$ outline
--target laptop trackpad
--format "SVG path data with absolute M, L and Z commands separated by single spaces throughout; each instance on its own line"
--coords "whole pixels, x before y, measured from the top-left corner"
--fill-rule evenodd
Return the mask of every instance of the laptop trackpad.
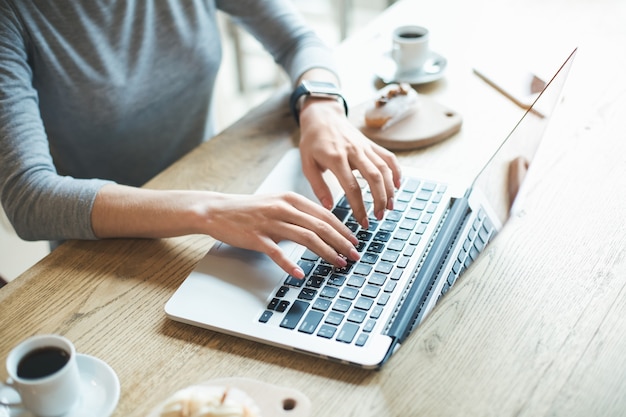
M 286 273 L 264 253 L 233 247 L 222 242 L 217 242 L 191 273 L 197 277 L 211 281 L 210 286 L 212 294 L 211 298 L 212 302 L 227 303 L 224 307 L 228 307 L 229 303 L 235 303 L 240 307 L 244 298 L 257 308 L 265 304 L 267 299 L 274 290 L 281 280 L 285 279 Z M 293 242 L 286 241 L 279 244 L 281 248 L 288 256 L 301 247 Z

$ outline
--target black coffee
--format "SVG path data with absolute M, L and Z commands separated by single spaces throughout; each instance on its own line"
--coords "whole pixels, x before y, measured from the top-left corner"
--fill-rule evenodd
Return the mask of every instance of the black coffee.
M 414 32 L 403 32 L 405 33 L 400 33 L 398 36 L 401 38 L 409 39 L 413 39 L 420 38 L 424 36 L 424 33 Z
M 50 346 L 35 349 L 24 356 L 18 364 L 17 376 L 26 379 L 36 379 L 45 377 L 51 375 L 64 367 L 69 360 L 70 354 L 61 348 Z

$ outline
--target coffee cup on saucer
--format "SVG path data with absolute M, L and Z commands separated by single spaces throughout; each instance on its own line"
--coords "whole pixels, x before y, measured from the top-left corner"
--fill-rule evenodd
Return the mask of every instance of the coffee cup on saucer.
M 6 382 L 0 382 L 0 416 L 15 417 L 110 417 L 116 407 L 120 394 L 119 380 L 113 369 L 103 361 L 95 357 L 77 352 L 72 342 L 63 336 L 54 334 L 44 334 L 30 337 L 19 343 L 11 350 L 6 360 L 6 368 L 9 376 Z
M 430 35 L 428 29 L 422 26 L 414 25 L 403 25 L 392 31 L 392 45 L 391 56 L 396 65 L 396 74 L 407 74 L 420 72 L 430 55 L 429 41 Z
M 25 340 L 12 349 L 7 358 L 6 365 L 9 377 L 3 385 L 12 387 L 19 395 L 23 407 L 40 417 L 54 417 L 66 414 L 77 404 L 80 397 L 81 381 L 76 356 L 76 350 L 72 342 L 60 335 L 38 335 Z

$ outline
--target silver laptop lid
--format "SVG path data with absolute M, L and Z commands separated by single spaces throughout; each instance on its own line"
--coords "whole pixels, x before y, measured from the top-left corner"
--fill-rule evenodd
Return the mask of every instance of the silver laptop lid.
M 518 158 L 530 166 L 555 107 L 561 96 L 566 79 L 576 53 L 575 48 L 555 74 L 546 84 L 531 106 L 506 137 L 475 178 L 471 188 L 477 187 L 484 193 L 502 224 L 508 219 L 510 206 L 514 203 L 509 195 L 509 170 L 512 162 Z

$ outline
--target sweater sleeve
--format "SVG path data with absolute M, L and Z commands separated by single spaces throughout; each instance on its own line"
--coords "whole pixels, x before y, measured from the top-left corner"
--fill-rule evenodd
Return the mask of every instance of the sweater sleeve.
M 0 200 L 7 215 L 18 235 L 27 240 L 95 239 L 91 224 L 91 211 L 97 192 L 108 181 L 72 178 L 58 175 L 54 165 L 44 125 L 40 116 L 37 92 L 32 83 L 33 73 L 27 52 L 28 38 L 13 10 L 5 1 L 0 0 Z
M 291 0 L 244 0 L 240 1 L 226 0 L 217 0 L 218 7 L 230 15 L 257 39 L 273 57 L 276 62 L 284 68 L 293 84 L 306 71 L 313 68 L 323 68 L 337 74 L 337 70 L 332 50 L 326 45 L 306 23 Z

